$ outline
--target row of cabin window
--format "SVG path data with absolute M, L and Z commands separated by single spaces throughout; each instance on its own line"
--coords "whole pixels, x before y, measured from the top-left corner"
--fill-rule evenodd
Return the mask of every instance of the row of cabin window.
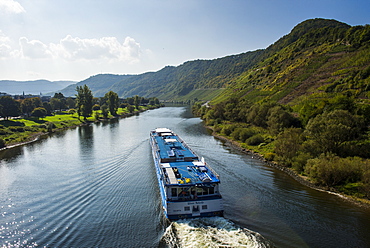
M 194 195 L 196 194 L 197 196 L 213 194 L 215 193 L 214 191 L 214 187 L 209 187 L 211 188 L 206 187 L 202 188 L 196 188 L 192 187 L 189 191 L 189 188 L 171 188 L 171 193 L 173 197 L 180 196 L 189 196 L 189 194 Z

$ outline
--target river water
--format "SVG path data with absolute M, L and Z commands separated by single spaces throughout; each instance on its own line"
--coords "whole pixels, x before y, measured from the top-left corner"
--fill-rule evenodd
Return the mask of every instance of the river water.
M 186 107 L 166 107 L 142 113 L 128 118 L 80 127 L 54 134 L 32 144 L 0 152 L 0 247 L 189 247 L 370 247 L 370 210 L 359 207 L 335 195 L 313 190 L 300 184 L 285 174 L 264 164 L 260 161 L 232 149 L 210 135 L 199 118 L 193 118 Z M 168 127 L 176 132 L 221 175 L 221 189 L 224 199 L 225 217 L 185 220 L 169 223 L 163 218 L 158 187 L 149 142 L 149 131 L 157 127 Z

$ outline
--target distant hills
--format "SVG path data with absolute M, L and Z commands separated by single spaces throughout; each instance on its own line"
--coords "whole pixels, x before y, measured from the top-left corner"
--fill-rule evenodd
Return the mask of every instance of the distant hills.
M 0 92 L 9 93 L 7 94 L 16 95 L 23 94 L 23 91 L 26 95 L 30 94 L 35 95 L 39 95 L 40 93 L 45 94 L 51 92 L 60 90 L 66 87 L 71 84 L 75 84 L 77 82 L 71 81 L 50 81 L 46 80 L 24 81 L 2 80 L 0 80 Z
M 147 97 L 156 97 L 162 100 L 173 100 L 186 99 L 193 96 L 197 93 L 198 99 L 208 98 L 226 86 L 232 78 L 239 75 L 250 68 L 257 62 L 256 60 L 261 51 L 255 51 L 212 60 L 200 60 L 190 61 L 176 67 L 168 66 L 156 72 L 150 72 L 138 75 L 122 75 L 100 74 L 91 77 L 74 85 L 71 85 L 61 91 L 65 96 L 74 95 L 76 86 L 87 84 L 95 96 L 104 96 L 104 94 L 111 90 L 115 92 L 121 97 L 130 97 L 136 95 Z
M 87 84 L 95 96 L 100 97 L 111 90 L 115 92 L 121 97 L 130 97 L 136 95 L 147 97 L 156 97 L 162 100 L 189 100 L 198 99 L 219 102 L 231 97 L 246 98 L 252 102 L 271 100 L 286 104 L 317 94 L 327 97 L 338 92 L 345 93 L 360 99 L 370 99 L 370 26 L 353 26 L 334 20 L 317 18 L 307 20 L 294 27 L 290 33 L 284 36 L 267 48 L 211 60 L 199 60 L 189 61 L 177 66 L 168 66 L 156 72 L 149 72 L 137 75 L 123 75 L 101 74 L 93 76 L 75 84 L 50 90 L 52 85 L 57 87 L 57 82 L 40 81 L 45 83 L 45 89 L 41 92 L 49 92 L 54 91 L 61 92 L 66 96 L 72 96 L 76 94 L 76 86 Z M 27 89 L 25 83 L 20 83 L 8 92 L 15 92 L 15 89 L 27 92 L 35 92 L 37 81 L 33 81 Z M 0 81 L 0 91 L 6 91 L 3 85 L 10 85 Z

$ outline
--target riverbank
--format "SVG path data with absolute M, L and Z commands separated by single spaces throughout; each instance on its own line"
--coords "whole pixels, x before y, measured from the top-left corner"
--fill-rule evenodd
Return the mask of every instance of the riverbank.
M 47 127 L 40 127 L 43 125 L 38 125 L 38 131 L 35 127 L 34 132 L 30 131 L 24 134 L 20 137 L 21 141 L 10 142 L 0 149 L 2 151 L 8 149 L 12 149 L 12 148 L 25 145 L 38 141 L 41 137 L 49 135 L 49 134 L 61 131 L 78 127 L 78 126 L 87 125 L 91 123 L 103 122 L 112 119 L 122 118 L 126 118 L 154 108 L 142 107 L 142 108 L 131 113 L 126 112 L 122 112 L 121 114 L 115 116 L 111 116 L 108 118 L 104 118 L 94 119 L 91 117 L 86 120 L 80 120 L 79 118 L 75 117 L 78 120 L 72 121 L 67 121 L 61 118 L 57 121 L 50 121 L 42 120 L 43 123 L 51 123 L 51 128 Z M 13 119 L 12 121 L 19 123 L 25 123 L 21 121 L 26 119 Z M 65 114 L 61 114 L 60 116 L 65 116 Z M 56 115 L 53 117 L 57 117 L 60 115 Z M 13 139 L 17 140 L 16 138 Z
M 267 165 L 274 168 L 279 170 L 287 174 L 301 184 L 316 190 L 327 192 L 327 193 L 336 195 L 350 202 L 365 208 L 370 208 L 370 201 L 366 199 L 363 199 L 348 195 L 342 193 L 333 188 L 329 188 L 316 185 L 309 181 L 307 177 L 300 175 L 290 168 L 280 165 L 273 161 L 269 161 L 264 158 L 264 156 L 252 150 L 246 149 L 242 147 L 237 141 L 231 140 L 225 137 L 220 135 L 210 126 L 206 126 L 206 128 L 212 131 L 212 135 L 216 138 L 224 142 L 227 146 L 231 147 L 248 155 L 252 156 L 252 158 L 262 161 Z

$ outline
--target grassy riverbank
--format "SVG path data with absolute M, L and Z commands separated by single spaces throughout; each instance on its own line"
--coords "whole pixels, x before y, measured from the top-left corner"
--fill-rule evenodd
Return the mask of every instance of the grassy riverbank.
M 101 118 L 96 119 L 96 112 L 101 115 L 101 110 L 93 111 L 93 115 L 85 120 L 77 115 L 77 113 L 69 113 L 69 111 L 64 111 L 58 112 L 51 116 L 47 116 L 43 118 L 29 117 L 19 118 L 7 120 L 0 120 L 0 138 L 3 142 L 5 147 L 11 147 L 15 145 L 30 142 L 34 140 L 39 136 L 47 133 L 74 127 L 88 123 L 105 120 Z M 109 115 L 108 118 L 126 117 L 153 108 L 149 106 L 140 106 L 139 109 L 135 109 L 135 111 L 131 113 L 125 108 L 119 108 L 116 116 Z

